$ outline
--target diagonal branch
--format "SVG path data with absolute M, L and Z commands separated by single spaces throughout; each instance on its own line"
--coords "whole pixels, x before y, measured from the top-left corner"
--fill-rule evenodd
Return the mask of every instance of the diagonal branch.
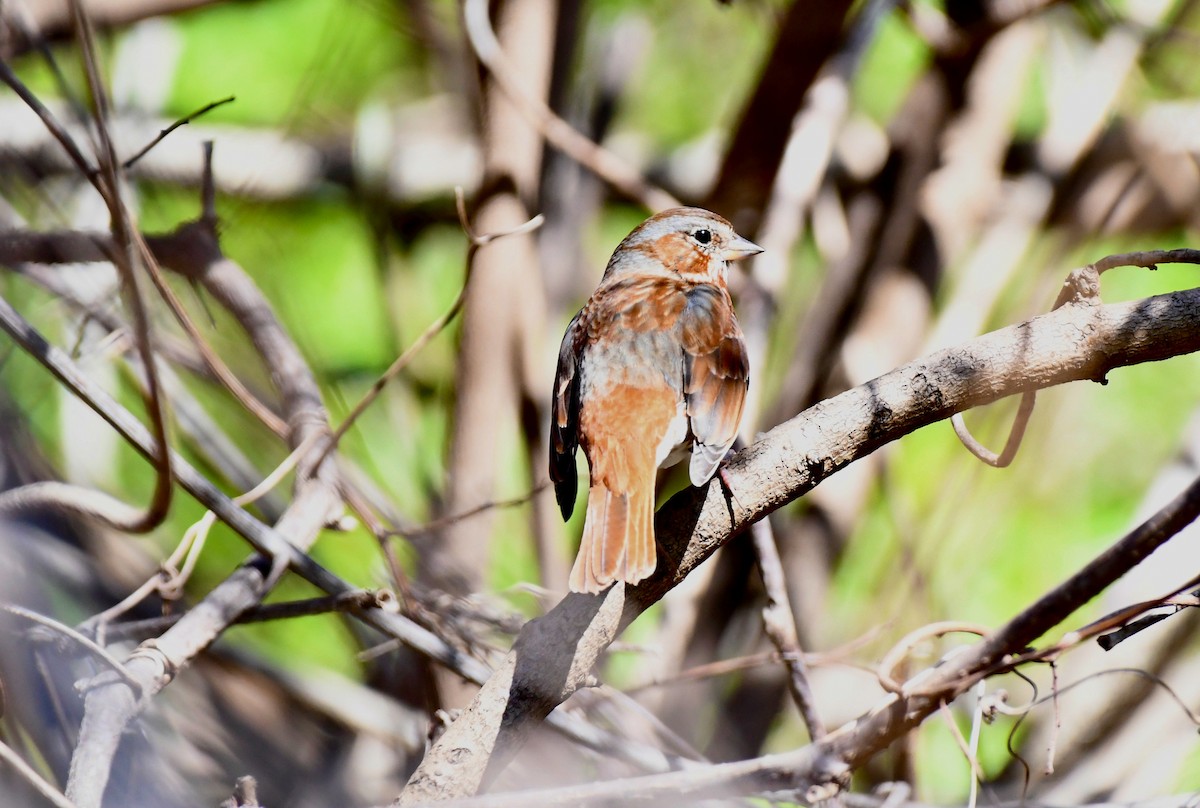
M 626 197 L 654 212 L 680 205 L 671 194 L 649 182 L 614 153 L 589 139 L 524 89 L 516 71 L 506 57 L 489 20 L 487 0 L 465 0 L 463 12 L 468 39 L 479 61 L 491 74 L 506 97 L 547 141 L 600 178 Z
M 1103 380 L 1110 369 L 1200 351 L 1200 332 L 1194 326 L 1200 311 L 1200 288 L 1123 303 L 1099 306 L 1092 300 L 1078 300 L 1049 313 L 932 354 L 814 406 L 772 430 L 729 462 L 725 476 L 736 496 L 729 502 L 718 486 L 687 489 L 671 498 L 656 515 L 655 530 L 666 561 L 646 583 L 628 590 L 619 584 L 601 596 L 570 595 L 544 617 L 527 624 L 514 648 L 470 706 L 432 747 L 399 799 L 402 804 L 470 795 L 486 785 L 522 747 L 529 733 L 547 713 L 585 683 L 589 671 L 622 628 L 659 599 L 713 552 L 756 520 L 800 496 L 835 471 L 914 430 L 968 408 L 1032 390 L 1079 380 Z M 881 743 L 908 727 L 903 708 L 890 708 L 873 726 Z

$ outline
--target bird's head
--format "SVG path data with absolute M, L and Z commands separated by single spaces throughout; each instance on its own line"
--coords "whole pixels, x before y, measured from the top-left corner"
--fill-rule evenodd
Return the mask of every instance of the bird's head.
M 677 277 L 689 282 L 725 285 L 729 263 L 762 252 L 761 248 L 736 233 L 727 220 L 707 210 L 683 207 L 667 210 L 652 216 L 632 231 L 615 250 L 605 272 L 605 278 L 645 274 L 659 274 Z

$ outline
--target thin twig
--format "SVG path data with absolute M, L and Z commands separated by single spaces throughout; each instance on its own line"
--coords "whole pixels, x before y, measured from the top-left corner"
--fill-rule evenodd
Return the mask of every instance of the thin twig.
M 42 796 L 57 808 L 76 808 L 75 804 L 61 792 L 43 778 L 22 758 L 5 743 L 0 740 L 0 757 L 12 767 L 22 779 L 28 783 Z
M 488 14 L 488 0 L 466 0 L 463 12 L 468 39 L 480 63 L 489 71 L 504 94 L 549 143 L 608 183 L 617 191 L 655 212 L 679 206 L 679 201 L 666 191 L 650 183 L 618 156 L 586 137 L 527 91 L 516 71 L 508 60 L 492 27 Z
M 956 413 L 951 418 L 951 425 L 960 441 L 976 457 L 987 465 L 997 468 L 1004 468 L 1010 465 L 1019 449 L 1036 402 L 1036 393 L 1032 391 L 1023 394 L 1007 440 L 1000 454 L 994 453 L 976 439 L 967 427 L 962 413 Z
M 46 129 L 61 145 L 71 161 L 87 179 L 100 190 L 99 171 L 90 164 L 70 135 L 45 105 L 20 80 L 5 61 L 0 58 L 0 81 L 10 87 L 41 120 Z
M 0 604 L 1 610 L 46 627 L 68 638 L 87 649 L 109 667 L 138 694 L 142 689 L 140 683 L 130 675 L 125 666 L 102 647 L 80 632 L 56 620 L 13 604 Z
M 1155 624 L 1172 616 L 1185 609 L 1200 606 L 1200 589 L 1186 596 L 1175 596 L 1159 601 L 1152 601 L 1136 605 L 1138 609 L 1145 610 L 1162 607 L 1174 607 L 1171 612 L 1154 614 L 1134 620 L 1124 614 L 1126 610 L 1122 610 L 1124 625 L 1118 629 L 1096 637 L 1097 643 L 1106 651 L 1110 650 L 1118 644 Z
M 983 700 L 986 684 L 983 680 L 975 685 L 975 701 L 974 708 L 971 712 L 972 718 L 971 731 L 969 742 L 970 761 L 972 773 L 971 784 L 969 793 L 968 808 L 976 808 L 978 797 L 978 786 L 985 776 L 979 761 L 979 747 L 983 717 Z
M 762 610 L 762 621 L 765 633 L 776 648 L 788 674 L 789 690 L 813 741 L 820 740 L 826 733 L 826 728 L 817 710 L 809 682 L 803 652 L 799 643 L 797 628 L 782 565 L 769 519 L 758 520 L 750 529 L 767 600 Z
M 982 772 L 979 767 L 979 763 L 972 751 L 972 747 L 961 731 L 948 704 L 944 700 L 938 703 L 938 711 L 964 757 L 967 761 L 971 772 L 972 779 L 982 778 Z M 967 808 L 974 808 L 969 804 Z
M 985 637 L 989 635 L 989 628 L 980 624 L 957 621 L 941 621 L 921 626 L 903 637 L 884 656 L 876 673 L 881 685 L 886 691 L 899 694 L 906 692 L 909 684 L 914 681 L 901 683 L 895 679 L 899 667 L 908 657 L 913 648 L 926 641 L 952 633 L 967 633 Z
M 1066 634 L 1058 641 L 1042 648 L 1027 651 L 1013 660 L 1021 663 L 1036 661 L 1052 661 L 1064 652 L 1106 632 L 1117 626 L 1124 625 L 1129 620 L 1150 609 L 1174 603 L 1182 593 L 1200 584 L 1200 573 L 1163 597 L 1156 600 L 1143 602 L 1126 607 Z M 1181 519 L 1187 518 L 1187 513 L 1191 511 L 1193 520 L 1200 511 L 1200 506 L 1187 502 L 1190 488 L 1169 503 L 1170 511 L 1165 508 L 1159 512 L 1164 518 Z M 1154 533 L 1149 521 L 1139 526 L 1138 531 L 1148 531 L 1141 534 L 1146 541 L 1154 541 L 1159 534 Z M 1126 539 L 1134 534 L 1127 534 Z
M 1099 273 L 1120 267 L 1139 267 L 1153 270 L 1162 264 L 1176 263 L 1193 264 L 1200 264 L 1200 250 L 1189 248 L 1177 248 L 1179 249 L 1139 251 L 1109 255 L 1089 265 Z
M 1058 682 L 1058 668 L 1055 662 L 1051 660 L 1050 664 L 1052 679 L 1050 696 L 1053 706 L 1053 720 L 1047 752 L 1047 760 L 1042 773 L 1047 776 L 1054 774 L 1054 763 L 1058 739 L 1061 728 L 1060 693 Z
M 174 491 L 166 423 L 166 402 L 162 395 L 154 358 L 149 317 L 139 286 L 133 224 L 121 195 L 121 172 L 108 124 L 108 97 L 100 77 L 92 26 L 80 0 L 70 0 L 72 19 L 79 45 L 94 109 L 96 128 L 100 142 L 100 168 L 104 181 L 97 186 L 110 212 L 110 226 L 116 247 L 112 256 L 121 278 L 123 295 L 132 315 L 133 332 L 146 377 L 146 404 L 157 449 L 151 458 L 155 473 L 155 484 L 150 503 L 141 519 L 127 527 L 130 533 L 146 533 L 161 524 L 167 516 Z
M 118 603 L 86 620 L 81 626 L 93 632 L 103 643 L 107 634 L 107 623 L 127 612 L 155 591 L 165 600 L 176 600 L 181 596 L 183 587 L 193 572 L 216 516 L 212 510 L 206 510 L 201 519 L 189 526 L 176 549 L 160 566 L 159 572 Z M 321 435 L 314 431 L 269 474 L 250 490 L 234 498 L 233 502 L 240 506 L 251 504 L 267 494 L 289 473 Z
M 1068 302 L 1099 301 L 1099 275 L 1108 270 L 1120 267 L 1139 267 L 1155 270 L 1160 264 L 1175 263 L 1200 264 L 1200 250 L 1188 248 L 1142 251 L 1109 255 L 1081 269 L 1072 271 L 1051 309 L 1052 312 Z M 956 435 L 968 451 L 987 465 L 998 468 L 1007 467 L 1013 460 L 1020 446 L 1035 405 L 1036 391 L 1024 392 L 1003 451 L 997 454 L 988 449 L 973 436 L 967 427 L 962 412 L 951 415 L 951 423 Z
M 401 372 L 428 343 L 445 329 L 461 310 L 464 304 L 474 265 L 474 256 L 479 249 L 498 239 L 530 233 L 542 225 L 544 218 L 540 213 L 521 225 L 507 231 L 477 235 L 473 232 L 467 219 L 462 188 L 456 188 L 456 203 L 461 226 L 470 239 L 465 262 L 466 266 L 463 282 L 455 299 L 445 313 L 431 323 L 373 384 L 333 433 L 318 458 L 318 466 L 338 444 L 341 439 L 358 418 L 374 401 L 392 379 Z
M 285 439 L 289 432 L 287 424 L 248 389 L 221 358 L 204 337 L 175 292 L 163 277 L 158 260 L 141 232 L 135 234 L 137 246 L 154 286 L 211 371 L 237 401 L 277 436 Z M 188 259 L 201 267 L 191 267 L 184 273 L 193 280 L 207 267 L 223 257 L 216 236 L 216 218 L 213 210 L 214 198 L 212 164 L 212 144 L 210 140 L 204 144 L 204 163 L 201 186 L 202 212 L 198 220 L 177 228 L 175 234 L 191 233 L 193 253 Z
M 234 625 L 241 625 L 312 616 L 334 612 L 345 612 L 356 613 L 368 608 L 384 608 L 389 601 L 394 605 L 394 597 L 386 590 L 352 590 L 342 593 L 292 601 L 264 604 L 244 612 L 234 621 Z M 178 613 L 159 617 L 124 622 L 107 626 L 105 630 L 109 640 L 133 639 L 156 636 L 177 623 L 185 614 Z
M 506 499 L 488 501 L 456 514 L 448 515 L 414 527 L 389 529 L 385 531 L 387 535 L 397 535 L 409 538 L 416 536 L 425 535 L 439 531 L 449 526 L 468 519 L 490 510 L 517 507 L 528 503 L 551 485 L 550 481 L 544 480 L 527 493 L 517 497 Z
M 235 101 L 235 96 L 230 96 L 210 103 L 177 120 L 169 126 L 161 130 L 156 137 L 134 155 L 126 160 L 122 165 L 125 170 L 129 169 L 171 133 L 176 129 L 189 123 L 195 119 L 218 107 Z

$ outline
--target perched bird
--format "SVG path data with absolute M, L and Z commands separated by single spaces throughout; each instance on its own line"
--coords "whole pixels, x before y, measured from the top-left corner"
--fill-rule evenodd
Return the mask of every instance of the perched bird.
M 568 582 L 572 591 L 598 593 L 617 580 L 635 584 L 655 571 L 657 555 L 653 524 L 656 469 L 680 461 L 691 448 L 690 481 L 698 487 L 711 479 L 737 436 L 748 383 L 748 364 L 742 335 L 726 285 L 729 262 L 763 251 L 735 232 L 728 221 L 702 208 L 676 208 L 654 215 L 630 233 L 615 250 L 593 295 L 569 324 L 559 352 L 551 422 L 550 473 L 564 520 L 572 513 L 577 490 L 576 449 L 582 446 L 590 468 L 590 488 L 581 546 Z

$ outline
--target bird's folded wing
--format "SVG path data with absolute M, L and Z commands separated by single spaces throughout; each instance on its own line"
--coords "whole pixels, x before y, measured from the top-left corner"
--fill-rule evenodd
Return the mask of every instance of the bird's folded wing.
M 580 381 L 578 371 L 577 338 L 579 317 L 578 313 L 567 328 L 560 350 L 554 388 L 552 410 L 549 461 L 549 474 L 555 488 L 556 498 L 564 519 L 568 519 L 572 513 L 576 497 L 578 480 L 575 460 L 578 443 L 577 429 L 580 406 Z
M 682 345 L 684 353 L 684 387 L 691 430 L 695 440 L 689 470 L 692 484 L 700 486 L 709 480 L 736 439 L 743 410 L 748 383 L 749 369 L 744 340 L 727 293 L 714 287 L 701 286 L 689 293 L 687 306 L 681 314 Z

